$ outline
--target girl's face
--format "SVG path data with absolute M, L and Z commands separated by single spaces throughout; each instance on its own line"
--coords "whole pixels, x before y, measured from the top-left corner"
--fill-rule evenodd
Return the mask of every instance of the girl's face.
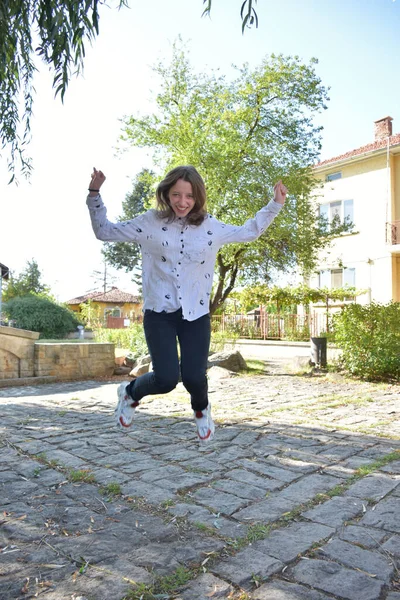
M 193 195 L 191 183 L 179 178 L 178 180 L 170 189 L 168 195 L 171 207 L 177 217 L 184 217 L 188 215 L 195 205 L 195 201 Z

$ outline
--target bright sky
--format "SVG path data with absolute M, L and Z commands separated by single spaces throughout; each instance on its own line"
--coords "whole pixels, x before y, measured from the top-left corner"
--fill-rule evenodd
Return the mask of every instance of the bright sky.
M 188 42 L 191 62 L 199 72 L 215 67 L 230 77 L 232 64 L 257 66 L 266 54 L 298 55 L 307 63 L 312 56 L 318 58 L 317 72 L 325 86 L 330 87 L 330 103 L 318 121 L 324 128 L 322 158 L 329 158 L 373 141 L 373 121 L 391 115 L 394 133 L 400 132 L 400 0 L 258 0 L 259 28 L 248 30 L 242 36 L 239 12 L 242 0 L 214 0 L 211 19 L 201 17 L 203 0 L 153 0 L 149 2 L 130 1 L 130 8 L 101 7 L 100 35 L 92 47 L 87 47 L 84 76 L 71 81 L 63 106 L 51 89 L 52 78 L 43 64 L 35 80 L 36 96 L 32 126 L 33 140 L 30 148 L 34 169 L 29 183 L 21 179 L 18 187 L 6 184 L 9 178 L 6 168 L 0 166 L 0 203 L 1 209 L 0 260 L 17 274 L 25 267 L 27 260 L 36 259 L 44 279 L 61 302 L 94 289 L 93 271 L 101 269 L 101 243 L 94 238 L 85 203 L 86 192 L 93 165 L 102 169 L 108 178 L 102 192 L 111 219 L 120 215 L 122 201 L 131 188 L 131 179 L 144 167 L 151 167 L 151 159 L 143 150 L 135 149 L 118 158 L 114 153 L 120 129 L 120 117 L 131 114 L 147 114 L 152 91 L 157 92 L 157 82 L 150 68 L 156 61 L 171 55 L 171 45 L 179 34 Z M 126 291 L 136 291 L 128 276 L 120 271 L 115 285 Z

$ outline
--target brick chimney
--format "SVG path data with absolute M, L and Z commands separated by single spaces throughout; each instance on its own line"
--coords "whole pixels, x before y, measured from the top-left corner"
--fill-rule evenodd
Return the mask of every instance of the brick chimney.
M 383 139 L 392 136 L 392 117 L 388 116 L 374 122 L 374 127 L 375 141 Z

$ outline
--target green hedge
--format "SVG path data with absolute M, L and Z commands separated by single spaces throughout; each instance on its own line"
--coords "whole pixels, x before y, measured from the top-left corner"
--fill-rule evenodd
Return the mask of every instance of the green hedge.
M 80 322 L 71 310 L 47 298 L 34 295 L 29 295 L 10 299 L 4 306 L 4 311 L 11 320 L 14 321 L 15 326 L 22 329 L 40 332 L 40 338 L 45 338 L 62 339 L 69 333 L 76 330 Z
M 400 380 L 400 303 L 392 302 L 386 305 L 374 303 L 365 306 L 354 304 L 345 307 L 342 312 L 335 316 L 334 323 L 335 343 L 342 351 L 341 362 L 346 370 L 357 376 L 367 380 Z

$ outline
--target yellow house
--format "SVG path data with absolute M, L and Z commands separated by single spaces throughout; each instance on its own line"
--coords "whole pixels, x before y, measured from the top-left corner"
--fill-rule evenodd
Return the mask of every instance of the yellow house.
M 108 292 L 94 292 L 68 300 L 66 303 L 71 310 L 77 313 L 81 313 L 81 305 L 91 300 L 94 311 L 99 310 L 99 317 L 108 327 L 117 328 L 127 327 L 131 321 L 142 317 L 142 301 L 140 297 L 120 290 L 113 286 Z
M 320 254 L 318 270 L 309 280 L 310 287 L 342 287 L 347 284 L 367 292 L 356 299 L 359 304 L 366 304 L 372 301 L 382 303 L 393 301 L 400 301 L 400 134 L 392 135 L 392 118 L 388 116 L 375 122 L 374 140 L 369 144 L 336 157 L 318 163 L 315 168 L 315 173 L 323 185 L 317 196 L 319 213 L 330 221 L 334 218 L 349 219 L 354 223 L 353 232 L 339 235 L 331 247 Z

